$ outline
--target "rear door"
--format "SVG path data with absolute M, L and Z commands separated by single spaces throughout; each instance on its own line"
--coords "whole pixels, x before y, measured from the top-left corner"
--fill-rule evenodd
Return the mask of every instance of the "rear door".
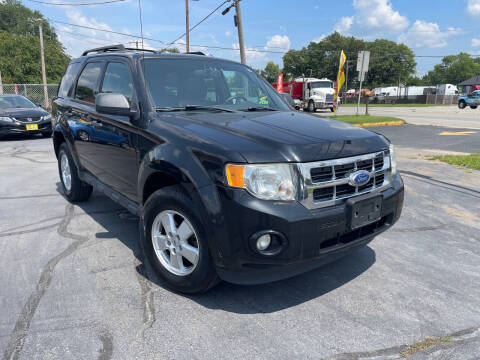
M 95 97 L 98 92 L 98 88 L 105 64 L 104 61 L 95 60 L 86 63 L 81 71 L 77 81 L 72 103 L 71 113 L 68 123 L 74 137 L 74 143 L 79 159 L 81 166 L 93 174 L 98 174 L 101 170 L 97 164 L 96 157 L 98 154 L 96 150 L 96 143 L 97 139 L 96 128 L 91 116 L 95 114 Z

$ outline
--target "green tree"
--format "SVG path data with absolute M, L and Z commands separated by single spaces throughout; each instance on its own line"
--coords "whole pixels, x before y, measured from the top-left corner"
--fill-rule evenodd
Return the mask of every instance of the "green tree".
M 355 69 L 355 65 L 351 60 L 356 59 L 358 51 L 365 50 L 365 44 L 364 40 L 343 36 L 336 31 L 318 42 L 311 42 L 308 46 L 298 50 L 291 50 L 286 53 L 283 58 L 284 66 L 284 71 L 289 75 L 296 77 L 304 75 L 322 78 L 325 77 L 335 81 L 337 75 L 341 50 L 345 52 L 347 58 L 350 62 L 348 68 L 348 77 L 350 85 L 356 74 Z M 344 70 L 347 71 L 347 65 Z
M 281 73 L 280 66 L 276 64 L 271 61 L 269 61 L 266 65 L 264 70 L 261 71 L 261 75 L 270 83 L 273 83 L 277 82 L 279 74 Z
M 383 39 L 378 39 L 374 41 L 366 43 L 366 50 L 370 51 L 370 64 L 366 82 L 367 86 L 372 88 L 384 85 L 396 85 L 398 82 L 405 83 L 405 80 L 415 73 L 416 64 L 413 51 L 404 44 L 398 44 L 392 41 Z
M 351 36 L 344 36 L 335 32 L 317 42 L 313 42 L 300 50 L 291 50 L 283 56 L 284 72 L 295 77 L 303 74 L 306 76 L 325 77 L 335 81 L 338 71 L 340 55 L 342 49 L 346 55 L 348 63 L 344 66 L 348 81 L 348 87 L 358 86 L 356 67 L 356 60 L 358 56 L 358 51 L 367 50 L 371 52 L 370 65 L 365 83 L 365 87 L 374 87 L 382 85 L 398 83 L 398 78 L 407 78 L 415 72 L 416 63 L 414 59 L 414 54 L 406 45 L 383 39 L 379 39 L 372 42 L 368 42 Z
M 2 74 L 3 83 L 41 83 L 40 44 L 39 46 L 38 20 L 42 23 L 44 39 L 46 72 L 47 74 L 47 82 L 52 83 L 58 83 L 61 78 L 69 60 L 61 43 L 59 42 L 54 30 L 38 11 L 33 11 L 23 6 L 19 1 L 13 0 L 6 0 L 0 3 L 0 70 Z
M 476 58 L 472 58 L 469 54 L 461 52 L 460 54 L 447 56 L 443 58 L 441 64 L 435 65 L 433 70 L 429 71 L 423 78 L 424 83 L 429 85 L 446 84 L 457 84 L 472 77 L 480 74 L 480 59 Z

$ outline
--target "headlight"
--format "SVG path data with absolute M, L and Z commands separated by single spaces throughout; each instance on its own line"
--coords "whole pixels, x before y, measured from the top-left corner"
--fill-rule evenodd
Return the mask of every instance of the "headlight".
M 0 116 L 0 121 L 11 123 L 15 122 L 14 121 L 12 118 L 8 117 Z
M 42 116 L 41 120 L 43 121 L 48 120 L 50 120 L 51 116 L 49 113 L 48 115 Z
M 397 172 L 397 165 L 395 152 L 393 144 L 390 144 L 389 149 L 390 154 L 391 168 L 392 174 L 396 174 Z
M 254 196 L 260 199 L 267 200 L 278 200 L 291 201 L 296 199 L 296 190 L 292 168 L 289 164 L 273 164 L 251 165 L 240 165 L 228 164 L 226 167 L 226 174 L 228 185 L 233 187 L 244 188 Z

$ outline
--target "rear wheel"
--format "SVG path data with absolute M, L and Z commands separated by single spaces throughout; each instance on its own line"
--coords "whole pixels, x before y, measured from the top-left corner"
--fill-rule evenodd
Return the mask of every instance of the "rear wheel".
M 93 188 L 88 184 L 80 180 L 76 166 L 72 158 L 69 150 L 66 144 L 62 143 L 59 149 L 58 156 L 58 165 L 60 178 L 64 194 L 72 202 L 79 202 L 87 200 L 91 195 Z
M 470 107 L 471 109 L 475 109 L 478 107 L 475 105 L 471 105 Z
M 206 291 L 218 283 L 218 276 L 212 263 L 204 225 L 197 214 L 197 207 L 187 195 L 180 186 L 170 186 L 154 192 L 145 203 L 142 221 L 142 245 L 146 258 L 159 277 L 163 279 L 169 287 L 184 293 L 200 293 Z
M 460 109 L 464 109 L 466 106 L 466 105 L 465 101 L 461 100 L 460 102 L 459 100 L 458 106 Z

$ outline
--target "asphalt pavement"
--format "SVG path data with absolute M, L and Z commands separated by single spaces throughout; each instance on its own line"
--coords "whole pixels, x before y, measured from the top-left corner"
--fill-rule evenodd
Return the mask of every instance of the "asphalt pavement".
M 405 207 L 401 219 L 392 229 L 378 237 L 366 247 L 342 259 L 317 270 L 286 280 L 260 286 L 241 286 L 223 283 L 202 296 L 185 296 L 169 291 L 144 263 L 138 244 L 138 219 L 96 191 L 88 202 L 76 205 L 69 204 L 62 195 L 51 140 L 39 138 L 0 140 L 0 308 L 0 355 L 7 359 L 375 359 L 399 359 L 404 351 L 430 337 L 443 337 L 436 346 L 413 354 L 410 359 L 478 359 L 480 351 L 480 193 L 479 172 L 470 173 L 449 165 L 404 154 L 401 150 L 422 146 L 417 137 L 402 135 L 401 131 L 410 131 L 409 127 L 382 129 L 399 147 L 399 166 L 406 185 Z M 452 141 L 467 141 L 465 137 L 457 136 Z M 450 145 L 457 150 L 465 145 Z
M 448 105 L 446 106 L 408 107 L 392 106 L 369 107 L 369 112 L 371 115 L 388 116 L 393 116 L 405 120 L 407 123 L 415 125 L 430 125 L 447 127 L 475 129 L 480 130 L 480 108 L 474 109 L 467 108 L 463 109 L 459 109 L 457 105 Z M 343 115 L 350 115 L 356 113 L 356 107 L 352 106 L 340 106 L 338 114 Z M 330 111 L 326 112 L 317 112 L 317 114 L 330 114 Z M 365 110 L 364 107 L 359 110 L 362 115 Z
M 436 126 L 405 125 L 401 126 L 389 126 L 371 127 L 368 129 L 386 136 L 391 142 L 397 146 L 423 150 L 442 150 L 455 152 L 474 153 L 480 153 L 480 130 L 459 128 L 452 128 Z

